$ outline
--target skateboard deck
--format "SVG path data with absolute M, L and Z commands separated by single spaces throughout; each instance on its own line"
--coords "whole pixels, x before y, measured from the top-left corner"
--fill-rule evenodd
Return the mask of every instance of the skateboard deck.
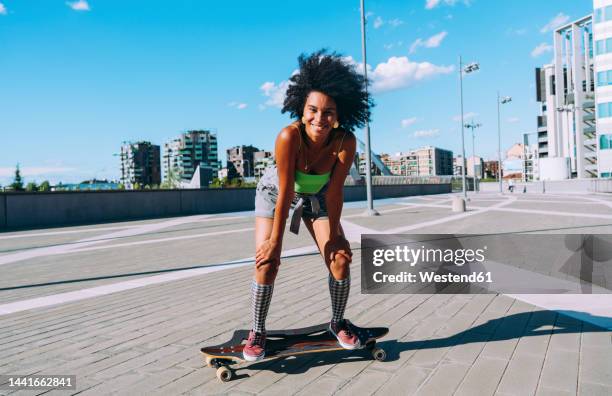
M 260 362 L 280 358 L 318 352 L 344 350 L 333 335 L 328 330 L 329 322 L 315 326 L 297 329 L 267 331 L 266 344 L 266 354 L 264 359 L 257 361 Z M 243 348 L 249 334 L 249 330 L 236 330 L 231 339 L 223 344 L 201 348 L 201 352 L 205 357 L 207 366 L 217 368 L 217 377 L 224 382 L 230 381 L 233 376 L 233 371 L 230 366 L 248 362 L 243 358 Z M 370 350 L 374 359 L 382 361 L 386 358 L 386 353 L 382 348 L 376 347 L 376 339 L 383 337 L 388 333 L 389 329 L 385 327 L 362 328 L 348 322 L 353 332 L 360 339 L 361 349 L 366 348 Z

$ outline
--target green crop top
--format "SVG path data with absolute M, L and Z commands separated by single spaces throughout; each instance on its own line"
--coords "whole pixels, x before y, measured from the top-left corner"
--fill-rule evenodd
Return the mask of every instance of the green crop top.
M 327 172 L 323 174 L 309 174 L 296 170 L 295 175 L 294 191 L 297 193 L 312 194 L 318 193 L 330 179 L 332 171 Z M 346 133 L 345 131 L 338 148 L 337 153 L 339 153 Z M 300 135 L 300 146 L 298 149 L 298 155 L 300 151 L 302 140 L 301 133 L 298 128 Z

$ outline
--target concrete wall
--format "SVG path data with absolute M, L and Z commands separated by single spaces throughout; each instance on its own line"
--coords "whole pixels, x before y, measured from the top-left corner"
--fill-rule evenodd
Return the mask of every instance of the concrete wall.
M 541 193 L 545 192 L 552 193 L 575 193 L 584 194 L 596 191 L 594 189 L 598 180 L 586 179 L 568 179 L 570 180 L 548 181 L 539 181 L 523 183 L 524 182 L 515 182 L 514 192 L 522 193 L 524 187 L 526 187 L 526 193 Z M 479 183 L 480 191 L 499 192 L 499 183 L 496 182 Z M 504 180 L 503 185 L 504 192 L 508 192 L 508 183 Z
M 240 188 L 236 189 L 171 190 L 149 191 L 90 191 L 35 193 L 0 193 L 0 230 L 41 228 L 80 224 L 87 224 L 199 214 L 205 214 L 254 210 L 255 188 Z M 385 198 L 418 195 L 448 193 L 452 190 L 450 184 L 413 184 L 401 185 L 373 186 L 373 198 Z M 367 199 L 365 186 L 346 186 L 344 194 L 347 202 Z
M 6 195 L 0 195 L 0 230 L 7 228 L 6 213 L 7 213 L 6 208 Z

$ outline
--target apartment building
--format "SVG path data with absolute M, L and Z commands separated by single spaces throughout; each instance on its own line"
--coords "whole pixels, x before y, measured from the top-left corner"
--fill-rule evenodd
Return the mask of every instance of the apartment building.
M 586 165 L 590 166 L 594 162 L 597 167 L 597 176 L 606 178 L 612 176 L 612 0 L 594 0 L 593 4 L 594 10 L 594 17 L 592 29 L 593 39 L 595 46 L 595 62 L 594 71 L 596 78 L 595 90 L 596 120 L 597 129 L 592 131 L 593 139 L 589 140 L 590 146 L 596 146 L 596 156 L 593 161 L 590 156 Z
M 391 155 L 381 154 L 380 158 L 393 175 L 410 176 L 422 176 L 453 175 L 453 155 L 452 151 L 446 150 L 430 146 L 425 147 L 410 151 L 405 153 L 401 152 Z
M 238 177 L 242 178 L 255 176 L 254 168 L 255 164 L 254 154 L 260 151 L 259 149 L 251 145 L 247 146 L 242 145 L 240 146 L 235 146 L 227 149 L 227 158 L 228 178 L 232 179 L 233 178 Z
M 181 184 L 190 183 L 198 166 L 200 167 L 199 177 L 204 179 L 198 180 L 197 184 L 203 187 L 208 185 L 212 179 L 217 176 L 220 166 L 218 159 L 217 138 L 216 134 L 208 130 L 193 130 L 184 133 L 164 145 L 164 153 L 163 157 L 164 167 L 164 173 L 167 177 L 170 170 L 174 171 L 180 179 Z
M 147 185 L 151 186 L 161 184 L 160 153 L 160 146 L 151 144 L 151 142 L 143 141 L 138 142 L 125 142 L 121 147 L 120 155 L 121 163 L 121 183 L 128 189 L 133 189 L 136 184 L 143 186 Z
M 600 56 L 605 50 L 605 40 L 599 39 L 593 34 L 594 25 L 592 16 L 588 15 L 584 17 L 559 27 L 553 32 L 554 52 L 553 64 L 536 69 L 536 96 L 541 105 L 541 114 L 537 119 L 540 178 L 547 180 L 570 177 L 589 178 L 598 177 L 598 159 L 596 133 L 595 71 Z M 612 52 L 612 41 L 610 51 Z
M 274 164 L 275 162 L 274 156 L 272 152 L 268 151 L 258 151 L 253 153 L 254 165 L 254 175 L 256 179 L 261 178 L 266 169 Z

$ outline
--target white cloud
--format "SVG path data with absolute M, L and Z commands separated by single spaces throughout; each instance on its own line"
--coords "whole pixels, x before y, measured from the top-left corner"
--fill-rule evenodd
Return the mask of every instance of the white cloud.
M 547 52 L 551 52 L 553 49 L 552 45 L 546 43 L 542 43 L 537 46 L 531 51 L 531 56 L 535 58 Z
M 389 21 L 388 20 L 388 24 L 395 28 L 403 24 L 404 22 L 401 20 L 396 18 Z
M 90 7 L 87 1 L 85 0 L 77 0 L 79 1 L 67 2 L 65 3 L 74 10 L 77 11 L 89 11 Z
M 464 113 L 463 117 L 464 121 L 477 117 L 478 117 L 479 114 L 474 112 L 467 112 L 469 113 Z M 461 116 L 460 114 L 455 116 L 452 119 L 452 121 L 459 122 L 461 121 Z
M 384 49 L 389 50 L 390 50 L 395 47 L 400 47 L 403 45 L 403 41 L 397 41 L 399 42 L 386 44 L 383 45 Z
M 242 103 L 233 101 L 233 102 L 228 103 L 228 107 L 229 106 L 233 108 L 237 108 L 235 109 L 241 110 L 246 108 L 249 106 L 245 103 Z
M 413 42 L 410 48 L 409 52 L 414 53 L 418 47 L 435 48 L 439 46 L 447 35 L 448 34 L 445 30 L 439 33 L 432 36 L 425 40 L 419 38 Z
M 506 121 L 511 124 L 515 124 L 520 122 L 520 118 L 516 117 L 508 117 Z
M 376 29 L 380 28 L 384 23 L 383 19 L 379 16 L 378 15 L 374 21 L 373 27 Z
M 448 74 L 454 71 L 454 66 L 440 66 L 432 64 L 428 62 L 412 62 L 406 57 L 390 57 L 386 62 L 378 64 L 373 70 L 368 65 L 368 77 L 371 79 L 373 92 L 381 92 L 399 89 L 409 86 L 417 82 L 443 74 Z
M 439 135 L 439 129 L 431 129 L 429 130 L 421 130 L 415 131 L 413 135 L 415 138 L 419 138 L 434 137 Z
M 471 0 L 426 0 L 425 6 L 426 7 L 424 8 L 429 10 L 437 7 L 441 5 L 453 6 L 458 3 L 462 3 L 466 5 L 466 6 L 470 6 L 471 4 Z
M 401 120 L 401 126 L 402 128 L 406 128 L 412 125 L 417 121 L 417 117 L 412 117 L 405 119 Z
M 5 4 L 0 3 L 0 15 L 7 15 L 7 10 L 5 6 L 3 5 Z
M 562 13 L 559 13 L 546 24 L 540 30 L 541 33 L 546 33 L 553 30 L 563 24 L 564 24 L 569 21 L 569 16 Z
M 263 95 L 268 98 L 264 105 L 268 107 L 275 107 L 282 108 L 284 100 L 286 95 L 286 91 L 289 85 L 289 81 L 285 80 L 277 84 L 273 82 L 266 82 L 260 86 L 260 91 L 261 89 Z

